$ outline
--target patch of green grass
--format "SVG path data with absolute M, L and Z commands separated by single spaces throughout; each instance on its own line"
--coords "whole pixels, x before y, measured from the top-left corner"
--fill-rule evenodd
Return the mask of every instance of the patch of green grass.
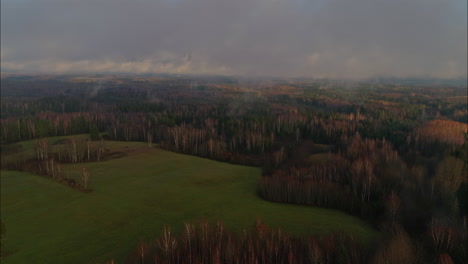
M 326 163 L 329 159 L 329 154 L 327 153 L 318 153 L 320 154 L 316 154 L 310 155 L 307 159 L 307 160 L 310 164 L 317 165 L 322 165 Z
M 177 230 L 186 222 L 204 218 L 210 221 L 224 221 L 227 228 L 238 231 L 251 227 L 257 217 L 272 227 L 280 227 L 296 235 L 327 233 L 331 231 L 343 231 L 352 233 L 367 242 L 377 234 L 374 230 L 357 218 L 334 210 L 267 202 L 256 196 L 256 183 L 260 176 L 260 169 L 229 164 L 170 152 L 155 148 L 110 161 L 66 165 L 68 170 L 76 172 L 83 166 L 91 170 L 91 193 L 83 193 L 40 176 L 21 172 L 1 171 L 1 218 L 6 228 L 5 251 L 12 253 L 2 259 L 2 263 L 75 263 L 102 262 L 115 258 L 120 264 L 135 248 L 140 239 L 152 240 L 166 224 Z M 146 143 L 108 142 L 111 147 L 144 147 Z
M 331 147 L 330 145 L 322 144 L 316 144 L 316 142 L 313 146 L 313 153 L 328 153 L 330 151 Z

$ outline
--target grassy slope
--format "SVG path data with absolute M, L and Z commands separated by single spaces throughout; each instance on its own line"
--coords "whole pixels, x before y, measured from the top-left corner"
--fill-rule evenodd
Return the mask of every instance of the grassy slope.
M 105 162 L 84 164 L 92 171 L 92 193 L 87 194 L 74 190 L 42 177 L 26 173 L 6 171 L 1 171 L 1 218 L 6 227 L 6 251 L 14 252 L 3 259 L 1 263 L 83 263 L 109 260 L 114 257 L 121 262 L 135 248 L 138 241 L 143 238 L 151 239 L 160 232 L 162 226 L 166 224 L 176 229 L 180 227 L 183 222 L 205 218 L 211 221 L 223 220 L 228 228 L 236 230 L 251 226 L 256 218 L 262 218 L 265 223 L 275 227 L 281 227 L 297 235 L 308 233 L 325 233 L 335 229 L 354 233 L 364 240 L 374 236 L 375 232 L 358 219 L 334 210 L 283 204 L 276 204 L 259 199 L 255 194 L 256 183 L 261 171 L 256 168 L 233 165 L 190 156 L 173 153 L 158 149 L 152 150 Z M 145 147 L 143 143 L 114 142 L 118 146 Z M 68 166 L 71 171 L 79 169 L 81 165 Z

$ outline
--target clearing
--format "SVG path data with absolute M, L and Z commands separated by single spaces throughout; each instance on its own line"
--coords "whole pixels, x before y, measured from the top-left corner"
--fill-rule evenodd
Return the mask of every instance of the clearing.
M 335 210 L 268 202 L 256 197 L 256 185 L 260 175 L 260 169 L 256 168 L 229 164 L 196 157 L 169 152 L 158 148 L 148 149 L 145 143 L 106 141 L 111 149 L 120 151 L 128 149 L 126 156 L 106 161 L 64 165 L 70 173 L 76 174 L 81 167 L 87 167 L 91 172 L 91 193 L 84 193 L 60 184 L 44 177 L 23 172 L 1 171 L 1 218 L 6 227 L 5 248 L 6 257 L 2 258 L 2 263 L 90 263 L 102 262 L 114 258 L 119 263 L 123 262 L 141 239 L 152 240 L 167 224 L 177 231 L 184 222 L 205 218 L 210 221 L 222 220 L 230 230 L 239 230 L 252 226 L 256 218 L 260 218 L 268 225 L 281 228 L 296 235 L 327 233 L 331 231 L 343 231 L 352 233 L 364 241 L 370 241 L 378 234 L 360 219 Z M 31 142 L 21 143 L 26 150 L 33 146 Z

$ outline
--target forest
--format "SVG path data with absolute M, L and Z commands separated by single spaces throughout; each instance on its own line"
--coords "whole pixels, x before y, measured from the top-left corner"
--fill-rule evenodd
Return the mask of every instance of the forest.
M 93 168 L 103 162 L 124 157 L 129 150 L 112 151 L 108 142 L 142 142 L 148 150 L 154 148 L 239 165 L 261 168 L 261 177 L 256 181 L 255 195 L 263 200 L 275 203 L 334 209 L 359 218 L 380 233 L 370 244 L 347 232 L 332 232 L 320 235 L 303 233 L 299 236 L 264 223 L 268 219 L 259 219 L 239 231 L 227 228 L 222 221 L 186 220 L 181 228 L 172 228 L 169 223 L 141 238 L 125 259 L 125 263 L 442 263 L 468 263 L 468 179 L 468 127 L 467 86 L 450 83 L 405 82 L 400 80 L 385 81 L 340 81 L 329 79 L 241 79 L 211 76 L 183 76 L 69 75 L 55 76 L 2 74 L 1 85 L 1 173 L 8 171 L 28 172 L 50 180 L 60 188 L 69 188 L 87 195 L 93 195 Z M 8 245 L 9 225 L 2 222 L 2 257 L 6 260 L 15 253 L 3 252 L 4 244 Z M 79 166 L 76 175 L 67 174 L 66 166 Z M 29 142 L 30 154 L 25 154 L 25 142 Z M 117 263 L 110 257 L 106 263 Z

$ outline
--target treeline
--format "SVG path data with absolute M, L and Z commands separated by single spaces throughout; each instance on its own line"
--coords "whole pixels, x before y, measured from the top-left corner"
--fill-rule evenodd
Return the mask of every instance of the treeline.
M 374 119 L 360 113 L 359 107 L 355 113 L 325 113 L 291 107 L 274 107 L 267 104 L 262 112 L 255 106 L 246 106 L 246 113 L 241 115 L 232 114 L 231 109 L 223 105 L 177 105 L 165 107 L 158 105 L 142 112 L 141 107 L 136 107 L 135 112 L 131 111 L 131 103 L 122 112 L 116 111 L 114 107 L 94 105 L 94 112 L 76 112 L 68 113 L 42 112 L 35 115 L 1 119 L 1 142 L 8 143 L 44 137 L 89 133 L 92 127 L 97 127 L 99 131 L 104 131 L 114 140 L 158 142 L 174 151 L 220 159 L 228 152 L 255 154 L 276 151 L 283 147 L 285 142 L 292 143 L 310 139 L 316 143 L 329 144 L 336 144 L 357 133 L 366 138 L 384 139 L 395 145 L 397 150 L 402 154 L 413 149 L 430 155 L 431 151 L 445 151 L 448 145 L 463 144 L 464 138 L 460 131 L 466 130 L 466 125 L 454 121 L 436 120 L 425 123 L 392 117 L 388 119 Z M 447 131 L 454 126 L 453 132 Z
M 468 259 L 466 232 L 468 215 L 467 164 L 466 155 L 460 155 L 460 151 L 467 148 L 467 137 L 462 145 L 457 141 L 445 141 L 445 145 L 438 148 L 438 152 L 426 157 L 422 155 L 409 166 L 386 141 L 364 139 L 357 135 L 338 144 L 336 151 L 328 153 L 328 160 L 325 164 L 309 165 L 305 163 L 291 162 L 286 158 L 282 165 L 262 177 L 259 182 L 258 192 L 261 197 L 271 201 L 301 204 L 338 209 L 359 216 L 380 229 L 385 226 L 398 225 L 409 234 L 408 240 L 415 244 L 424 244 L 422 237 L 429 236 L 439 253 L 442 248 L 447 252 L 439 258 L 442 264 L 451 259 L 456 263 L 466 263 Z M 457 138 L 463 137 L 463 131 L 458 131 Z M 402 250 L 396 243 L 393 250 Z M 445 134 L 441 139 L 450 138 L 450 134 Z M 461 234 L 457 239 L 453 237 L 455 233 Z M 446 126 L 447 131 L 454 127 Z
M 36 139 L 34 147 L 34 159 L 27 158 L 23 155 L 20 155 L 11 160 L 2 161 L 2 169 L 17 170 L 30 172 L 39 175 L 45 176 L 50 179 L 76 189 L 86 192 L 91 192 L 89 183 L 90 181 L 91 173 L 86 167 L 82 167 L 79 174 L 80 180 L 70 177 L 69 173 L 64 170 L 62 164 L 67 163 L 73 163 L 99 161 L 104 158 L 108 151 L 105 147 L 103 141 L 97 144 L 88 139 L 72 137 L 52 146 L 46 138 Z
M 172 232 L 169 226 L 165 226 L 159 236 L 150 241 L 141 241 L 133 252 L 127 259 L 126 263 L 190 263 L 194 264 L 205 263 L 286 263 L 290 264 L 313 263 L 373 263 L 377 264 L 392 263 L 437 263 L 441 264 L 450 263 L 466 263 L 466 252 L 462 246 L 462 241 L 466 241 L 466 230 L 452 229 L 438 222 L 433 222 L 428 231 L 416 244 L 402 228 L 397 225 L 390 225 L 385 228 L 378 242 L 370 241 L 363 243 L 351 235 L 340 233 L 321 235 L 305 235 L 301 237 L 295 237 L 279 229 L 273 229 L 264 224 L 259 220 L 250 228 L 238 233 L 227 230 L 222 222 L 211 224 L 202 219 L 198 224 L 185 223 L 179 233 Z M 113 259 L 106 263 L 116 263 Z
M 284 166 L 276 170 L 270 175 L 265 175 L 260 181 L 258 191 L 260 196 L 268 200 L 333 208 L 342 210 L 365 217 L 375 217 L 383 214 L 385 210 L 384 202 L 380 199 L 389 195 L 395 187 L 392 176 L 388 171 L 387 164 L 401 164 L 398 155 L 387 142 L 367 139 L 362 139 L 358 134 L 343 142 L 341 148 L 335 153 L 330 153 L 326 164 L 297 167 Z M 392 173 L 397 174 L 402 172 L 398 167 L 391 167 Z
M 46 137 L 57 136 L 64 136 L 89 133 L 94 126 L 98 126 L 101 130 L 111 125 L 107 123 L 110 118 L 108 114 L 97 111 L 92 113 L 86 112 L 63 113 L 43 112 L 32 117 L 11 118 L 1 119 L 1 139 L 3 143 L 10 143 Z
M 250 114 L 241 116 L 230 116 L 229 109 L 222 105 L 204 106 L 206 107 L 175 106 L 171 112 L 164 111 L 147 113 L 131 112 L 62 113 L 62 114 L 50 112 L 38 114 L 34 117 L 1 120 L 2 142 L 13 142 L 51 136 L 59 136 L 84 133 L 89 133 L 92 127 L 96 126 L 100 131 L 106 131 L 110 139 L 129 141 L 147 141 L 150 146 L 153 142 L 159 143 L 164 147 L 173 151 L 228 161 L 235 155 L 253 155 L 272 152 L 280 149 L 285 139 L 297 142 L 303 139 L 310 139 L 320 143 L 328 143 L 340 141 L 341 137 L 352 135 L 356 130 L 356 124 L 354 120 L 345 119 L 338 120 L 330 116 L 308 112 L 301 112 L 294 108 L 286 109 L 269 109 L 263 113 L 254 112 Z M 262 165 L 259 161 L 255 165 Z
M 214 225 L 202 220 L 196 225 L 189 223 L 184 224 L 182 232 L 177 235 L 172 233 L 170 227 L 166 226 L 159 237 L 152 243 L 141 241 L 132 255 L 128 258 L 127 263 L 257 263 L 299 263 L 338 263 L 343 260 L 349 263 L 365 263 L 369 257 L 365 247 L 358 241 L 351 236 L 343 234 L 336 234 L 319 237 L 310 236 L 302 239 L 292 237 L 281 229 L 273 230 L 260 221 L 256 222 L 253 227 L 238 234 L 227 230 L 221 221 Z

